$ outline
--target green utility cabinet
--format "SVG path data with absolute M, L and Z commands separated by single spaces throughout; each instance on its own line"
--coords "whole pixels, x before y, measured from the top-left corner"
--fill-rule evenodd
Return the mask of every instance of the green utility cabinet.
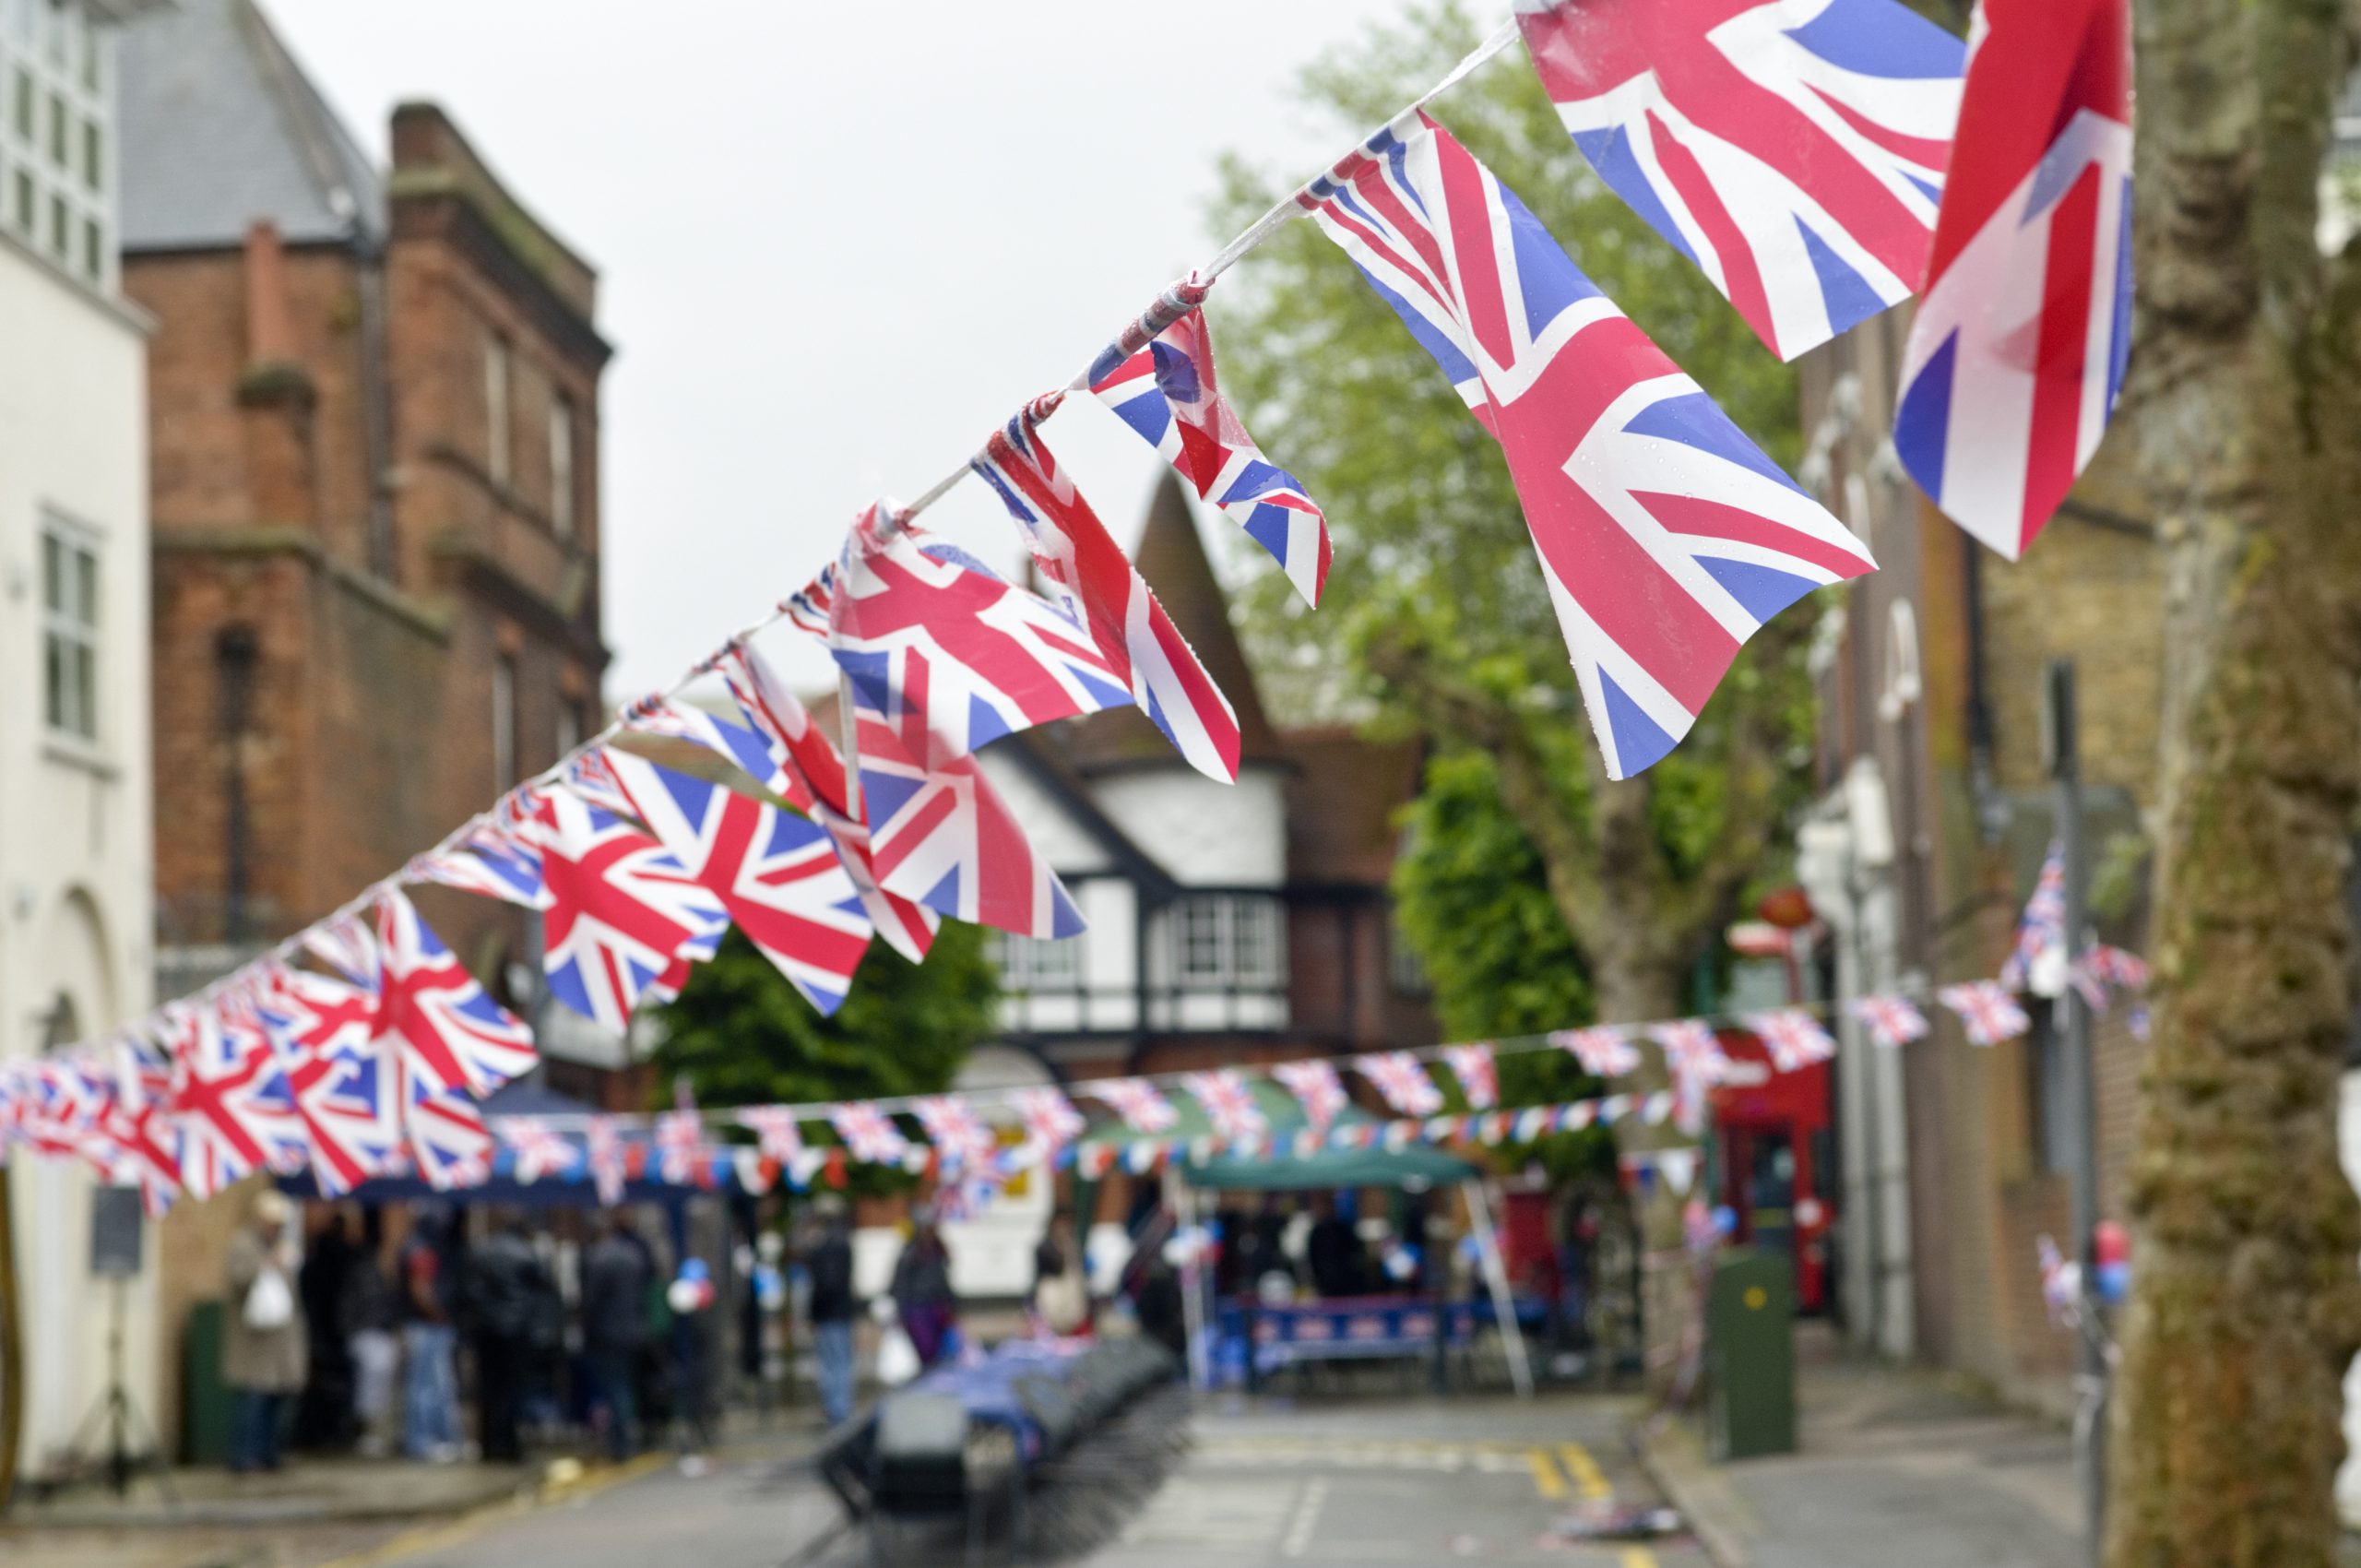
M 1786 1256 L 1739 1247 L 1722 1253 L 1714 1265 L 1705 1302 L 1705 1365 L 1708 1441 L 1713 1458 L 1724 1460 L 1794 1452 L 1796 1445 L 1796 1376 L 1793 1332 L 1794 1291 L 1792 1265 Z
M 225 1464 L 230 1456 L 231 1396 L 222 1377 L 221 1357 L 226 1309 L 221 1301 L 208 1301 L 194 1305 L 188 1319 L 183 1348 L 181 1463 L 196 1465 Z

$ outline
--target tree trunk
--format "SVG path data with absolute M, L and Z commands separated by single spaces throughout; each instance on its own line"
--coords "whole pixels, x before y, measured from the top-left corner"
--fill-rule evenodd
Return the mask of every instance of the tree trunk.
M 2112 1568 L 2324 1568 L 2333 1558 L 2341 1381 L 2361 1323 L 2361 1210 L 2337 1160 L 2337 1089 L 2355 1006 L 2347 893 L 2361 777 L 2361 529 L 2350 511 L 2361 486 L 2361 369 L 2349 267 L 2321 261 L 2314 237 L 2317 178 L 2351 42 L 2330 0 L 2143 0 L 2140 23 L 2136 215 L 2140 317 L 2121 438 L 2133 440 L 2167 558 L 2155 1022 L 2131 1181 L 2135 1283 L 2116 1395 L 2107 1556 Z

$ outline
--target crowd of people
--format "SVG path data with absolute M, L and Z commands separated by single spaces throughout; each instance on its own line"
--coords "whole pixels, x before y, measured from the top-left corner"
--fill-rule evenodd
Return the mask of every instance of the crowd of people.
M 714 1294 L 705 1263 L 691 1256 L 668 1279 L 654 1247 L 623 1209 L 601 1215 L 596 1238 L 564 1267 L 552 1238 L 533 1234 L 520 1211 L 481 1211 L 471 1229 L 433 1207 L 413 1214 L 398 1238 L 389 1235 L 379 1209 L 340 1206 L 305 1240 L 297 1234 L 294 1205 L 267 1189 L 226 1250 L 222 1379 L 231 1396 L 231 1467 L 241 1473 L 279 1468 L 285 1441 L 308 1450 L 448 1462 L 472 1455 L 494 1462 L 520 1461 L 527 1428 L 580 1425 L 599 1433 L 611 1456 L 634 1454 L 657 1422 L 675 1424 L 685 1452 L 707 1441 L 714 1381 Z M 476 1416 L 472 1435 L 463 1427 L 463 1370 Z

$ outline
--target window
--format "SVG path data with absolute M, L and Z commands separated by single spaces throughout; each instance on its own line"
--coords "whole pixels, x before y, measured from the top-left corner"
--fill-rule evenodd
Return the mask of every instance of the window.
M 45 699 L 44 713 L 50 729 L 89 742 L 98 737 L 99 583 L 96 542 L 86 531 L 53 520 L 45 526 L 42 537 Z
M 30 239 L 33 232 L 38 207 L 38 196 L 34 177 L 30 170 L 20 166 L 14 172 L 15 198 L 13 218 L 16 227 Z
M 97 220 L 85 218 L 82 226 L 82 269 L 87 279 L 95 284 L 102 279 L 104 269 L 104 249 L 103 232 Z
M 1176 903 L 1171 917 L 1174 972 L 1183 987 L 1259 987 L 1275 985 L 1280 976 L 1279 904 L 1268 895 L 1199 895 Z
M 13 103 L 13 125 L 17 137 L 27 145 L 31 144 L 35 136 L 36 90 L 32 75 L 27 67 L 18 65 L 14 73 Z
M 62 170 L 67 166 L 69 115 L 65 99 L 53 90 L 48 96 L 48 149 L 52 163 Z
M 62 261 L 69 255 L 72 237 L 71 209 L 65 196 L 53 192 L 50 198 L 49 245 L 54 255 Z
M 1392 985 L 1397 994 L 1414 997 L 1429 995 L 1431 987 L 1418 953 L 1406 933 L 1395 924 L 1389 931 L 1389 969 Z
M 995 956 L 1004 987 L 1012 992 L 1071 991 L 1082 984 L 1082 936 L 1051 941 L 1011 934 L 999 934 Z
M 82 173 L 85 184 L 90 192 L 97 193 L 103 188 L 103 141 L 101 128 L 96 120 L 87 119 L 82 122 L 81 149 Z
M 550 475 L 550 517 L 553 531 L 562 538 L 571 538 L 575 530 L 575 483 L 574 456 L 574 411 L 570 400 L 562 393 L 554 393 L 551 403 L 549 438 Z
M 487 469 L 492 481 L 504 485 L 510 478 L 510 349 L 505 339 L 492 334 L 485 342 L 484 384 L 487 427 Z
M 17 18 L 16 36 L 0 41 L 0 131 L 9 155 L 5 185 L 0 185 L 0 220 L 84 284 L 101 290 L 113 288 L 116 275 L 114 208 L 111 198 L 113 146 L 103 28 L 85 25 L 80 4 L 53 4 L 51 0 L 0 0 L 0 6 Z
M 492 669 L 491 703 L 492 749 L 495 790 L 505 791 L 517 780 L 516 662 L 512 656 L 503 655 L 497 659 Z
M 564 700 L 557 706 L 554 731 L 555 755 L 562 759 L 573 752 L 584 740 L 584 728 L 580 712 L 573 700 Z

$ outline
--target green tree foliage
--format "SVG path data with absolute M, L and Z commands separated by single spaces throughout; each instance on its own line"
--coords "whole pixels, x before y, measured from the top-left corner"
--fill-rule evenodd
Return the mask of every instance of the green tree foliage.
M 684 1073 L 701 1104 L 808 1103 L 934 1092 L 947 1087 L 967 1052 L 995 1031 L 998 986 L 981 928 L 946 921 L 924 965 L 912 965 L 881 942 L 873 944 L 843 1005 L 834 1016 L 822 1016 L 746 939 L 732 928 L 713 961 L 695 968 L 678 999 L 662 1012 L 665 1037 L 654 1056 L 666 1086 Z
M 1463 749 L 1440 754 L 1428 764 L 1420 795 L 1408 810 L 1405 848 L 1391 883 L 1399 927 L 1421 959 L 1440 1022 L 1448 1039 L 1465 1040 L 1536 1033 L 1591 1021 L 1594 1004 L 1586 967 L 1548 891 L 1546 872 L 1528 837 L 1501 805 L 1497 769 L 1485 753 Z

